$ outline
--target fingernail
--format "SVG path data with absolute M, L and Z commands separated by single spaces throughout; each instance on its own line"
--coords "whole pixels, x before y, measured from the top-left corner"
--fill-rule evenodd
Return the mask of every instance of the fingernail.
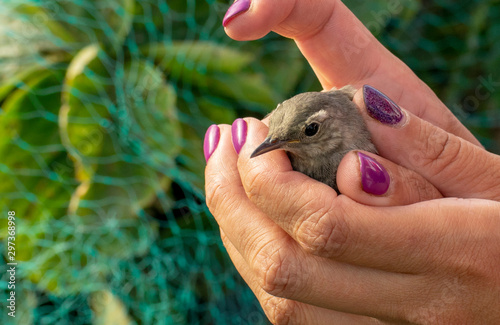
M 236 17 L 246 11 L 250 8 L 250 0 L 236 0 L 229 8 L 226 13 L 223 19 L 223 26 L 226 27 L 229 23 L 231 21 Z
M 382 195 L 386 193 L 389 187 L 390 183 L 390 178 L 385 168 L 372 158 L 358 151 L 358 155 L 360 163 L 361 177 L 363 190 L 367 193 L 375 195 Z
M 220 139 L 220 130 L 218 126 L 214 124 L 209 127 L 206 132 L 204 140 L 204 155 L 207 162 L 217 147 Z
M 371 117 L 381 122 L 381 123 L 394 126 L 403 123 L 404 114 L 400 107 L 384 94 L 378 90 L 368 85 L 364 85 L 363 88 L 364 101 L 368 112 Z
M 241 149 L 246 141 L 247 133 L 247 124 L 245 120 L 240 118 L 237 118 L 233 123 L 231 128 L 232 136 L 232 140 L 235 151 L 239 154 L 240 153 Z

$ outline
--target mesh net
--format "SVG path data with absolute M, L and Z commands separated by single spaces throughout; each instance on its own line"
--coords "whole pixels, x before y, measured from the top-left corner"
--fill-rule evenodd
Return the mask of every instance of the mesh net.
M 272 91 L 262 73 L 264 67 L 259 61 L 270 63 L 275 53 L 290 47 L 280 40 L 254 52 L 227 46 L 220 23 L 224 8 L 214 1 L 27 1 L 2 2 L 3 22 L 1 120 L 1 196 L 2 216 L 13 210 L 16 215 L 16 321 L 20 324 L 156 324 L 267 323 L 256 300 L 232 267 L 219 239 L 218 228 L 208 212 L 202 194 L 204 162 L 201 139 L 210 123 L 230 122 L 238 115 L 262 115 L 296 84 L 283 85 L 283 90 Z M 299 77 L 305 70 L 297 52 L 292 50 L 285 57 Z M 3 252 L 7 252 L 7 223 L 2 223 Z M 6 264 L 2 269 L 2 284 L 7 284 L 9 277 Z M 228 87 L 231 74 L 237 79 L 238 87 Z M 2 291 L 1 301 L 7 301 L 10 289 Z M 14 320 L 2 313 L 2 325 Z M 276 73 L 286 74 L 284 63 Z
M 202 141 L 205 130 L 211 123 L 230 123 L 238 116 L 262 116 L 282 100 L 296 93 L 321 88 L 292 41 L 272 35 L 256 42 L 233 42 L 225 34 L 220 23 L 228 5 L 225 1 L 115 0 L 70 1 L 4 0 L 0 4 L 0 199 L 1 215 L 0 234 L 3 257 L 0 268 L 2 310 L 0 320 L 4 324 L 267 324 L 266 319 L 257 301 L 234 269 L 220 241 L 218 227 L 205 206 L 203 194 L 204 163 Z M 473 95 L 476 87 L 498 63 L 500 49 L 494 41 L 500 24 L 486 24 L 487 13 L 492 21 L 500 21 L 498 6 L 492 9 L 488 1 L 470 1 L 460 7 L 454 2 L 440 1 L 430 7 L 418 1 L 402 1 L 400 9 L 389 10 L 385 1 L 372 1 L 368 8 L 365 1 L 352 0 L 347 3 L 374 33 L 431 85 L 492 150 L 497 150 L 500 122 L 492 117 L 500 102 L 499 93 L 492 90 L 476 107 Z M 16 318 L 9 317 L 5 303 L 10 296 L 8 220 L 8 211 L 15 211 Z M 438 36 L 432 26 L 443 26 L 448 29 Z M 459 38 L 464 29 L 470 32 L 467 39 Z M 442 18 L 452 12 L 449 20 Z M 484 59 L 477 63 L 478 54 Z

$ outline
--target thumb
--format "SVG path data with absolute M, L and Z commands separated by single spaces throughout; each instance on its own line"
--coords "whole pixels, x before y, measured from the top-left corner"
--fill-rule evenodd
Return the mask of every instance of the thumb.
M 339 0 L 298 0 L 294 1 L 286 0 L 237 0 L 228 10 L 223 21 L 227 35 L 233 39 L 243 41 L 260 39 L 272 31 L 285 37 L 293 39 L 312 67 L 324 88 L 341 87 L 348 84 L 359 84 L 361 80 L 373 75 L 376 68 L 383 64 L 391 63 L 391 70 L 396 65 L 401 69 L 409 70 L 388 51 L 384 48 L 356 16 Z
M 401 108 L 381 92 L 370 86 L 365 85 L 362 92 L 358 91 L 355 96 L 354 100 L 361 110 L 372 136 L 374 143 L 382 156 L 421 175 L 437 188 L 445 197 L 481 198 L 485 199 L 500 200 L 500 156 L 493 154 L 422 119 Z

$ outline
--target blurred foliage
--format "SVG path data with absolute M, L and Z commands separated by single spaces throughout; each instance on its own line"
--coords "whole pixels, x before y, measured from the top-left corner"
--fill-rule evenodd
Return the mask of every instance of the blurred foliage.
M 202 144 L 205 131 L 211 123 L 231 123 L 238 115 L 262 116 L 297 89 L 314 83 L 305 63 L 293 43 L 276 37 L 238 47 L 224 35 L 220 22 L 227 5 L 212 1 L 117 0 L 95 1 L 16 1 L 1 1 L 2 32 L 0 36 L 0 125 L 3 133 L 0 142 L 0 204 L 3 216 L 12 209 L 16 214 L 18 324 L 158 324 L 267 323 L 258 303 L 230 263 L 220 241 L 217 226 L 204 204 L 203 189 L 204 162 Z M 6 222 L 0 225 L 2 249 L 5 253 Z M 12 320 L 4 313 L 2 323 Z M 7 273 L 2 264 L 2 282 Z M 278 87 L 270 86 L 281 81 Z
M 271 34 L 255 42 L 233 42 L 226 36 L 220 23 L 229 3 L 221 0 L 87 0 L 69 1 L 3 0 L 0 4 L 0 193 L 2 220 L 10 209 L 16 212 L 18 324 L 176 324 L 261 324 L 268 323 L 257 302 L 232 266 L 219 239 L 218 228 L 204 204 L 203 185 L 204 162 L 202 144 L 205 131 L 211 123 L 231 123 L 237 116 L 263 116 L 282 100 L 299 92 L 319 89 L 319 84 L 293 42 Z M 438 1 L 410 0 L 374 1 L 348 0 L 344 1 L 382 42 L 417 73 L 479 138 L 487 148 L 500 154 L 500 75 L 496 72 L 500 58 L 500 1 Z M 1 248 L 6 262 L 6 223 L 2 221 L 0 228 Z M 0 267 L 2 284 L 8 279 L 4 263 Z M 3 312 L 1 324 L 12 320 Z M 1 290 L 0 299 L 7 299 L 7 290 Z

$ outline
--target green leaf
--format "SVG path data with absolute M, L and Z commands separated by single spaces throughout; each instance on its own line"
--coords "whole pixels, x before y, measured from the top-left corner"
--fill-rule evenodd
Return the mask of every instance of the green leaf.
M 77 38 L 75 36 L 76 32 L 71 33 L 72 27 L 69 32 L 67 27 L 54 17 L 54 13 L 40 5 L 35 5 L 35 2 L 31 2 L 31 4 L 23 3 L 13 8 L 14 12 L 17 13 L 18 17 L 22 17 L 27 22 L 33 23 L 36 27 L 40 28 L 44 28 L 48 30 L 53 36 L 55 36 L 63 42 L 69 43 L 73 43 L 77 41 Z
M 23 249 L 17 260 L 28 260 L 37 266 L 25 271 L 26 276 L 40 288 L 60 294 L 92 291 L 105 283 L 107 275 L 119 260 L 145 253 L 158 232 L 156 223 L 144 220 L 143 208 L 150 205 L 171 183 L 170 172 L 180 148 L 180 128 L 176 119 L 175 92 L 162 78 L 162 73 L 149 63 L 140 61 L 127 63 L 123 66 L 118 62 L 109 70 L 107 56 L 96 46 L 89 46 L 81 51 L 71 63 L 67 71 L 61 96 L 61 76 L 56 78 L 52 72 L 45 71 L 29 81 L 30 91 L 19 89 L 10 94 L 5 103 L 5 112 L 0 118 L 0 122 L 5 124 L 5 130 L 18 130 L 11 134 L 24 142 L 17 146 L 25 151 L 16 152 L 9 141 L 3 140 L 1 148 L 14 153 L 12 158 L 7 154 L 0 177 L 15 177 L 16 182 L 0 183 L 1 188 L 12 197 L 24 176 L 11 166 L 25 164 L 33 172 L 38 172 L 40 162 L 30 157 L 31 149 L 42 144 L 57 145 L 59 151 L 43 154 L 47 165 L 54 161 L 64 166 L 68 163 L 65 147 L 71 151 L 70 155 L 77 165 L 76 170 L 79 182 L 73 180 L 73 161 L 69 160 L 70 174 L 62 182 L 63 196 L 58 186 L 54 190 L 44 176 L 37 182 L 25 182 L 25 187 L 33 191 L 30 202 L 24 210 L 10 199 L 5 206 L 15 206 L 20 216 L 18 232 Z M 51 125 L 39 117 L 34 124 L 23 123 L 27 114 L 33 114 L 38 108 L 32 93 L 44 94 L 43 103 L 49 107 L 52 118 Z M 34 204 L 41 204 L 45 209 L 34 210 L 33 219 L 28 219 Z M 121 117 L 117 112 L 127 108 L 127 115 Z M 56 85 L 58 90 L 52 93 L 45 90 Z M 60 134 L 56 118 L 59 113 Z M 135 151 L 134 142 L 142 151 Z M 54 175 L 60 174 L 54 166 Z M 17 191 L 19 196 L 27 193 Z M 36 123 L 46 123 L 39 127 Z M 47 241 L 47 233 L 52 234 Z M 117 109 L 112 112 L 113 104 Z
M 37 64 L 31 64 L 33 65 L 23 68 L 22 70 L 0 84 L 0 104 L 6 99 L 8 95 L 16 89 L 24 85 L 28 81 L 35 77 L 37 77 L 48 69 Z
M 251 61 L 254 57 L 248 53 L 239 51 L 217 44 L 198 41 L 196 42 L 175 42 L 171 44 L 155 43 L 141 47 L 142 54 L 155 61 L 158 66 L 164 70 L 166 75 L 172 80 L 178 81 L 185 87 L 194 86 L 211 94 L 240 102 L 242 104 L 254 110 L 267 111 L 274 107 L 281 98 L 273 88 L 267 83 L 262 74 L 245 72 L 241 72 Z
M 172 171 L 175 167 L 174 159 L 180 150 L 180 127 L 177 120 L 175 104 L 176 100 L 174 89 L 166 84 L 161 72 L 150 63 L 141 61 L 130 61 L 123 66 L 118 62 L 109 60 L 97 46 L 89 46 L 81 51 L 70 64 L 65 81 L 60 123 L 63 142 L 76 163 L 80 185 L 71 198 L 69 213 L 89 228 L 95 227 L 104 228 L 111 222 L 125 227 L 122 233 L 111 230 L 106 239 L 96 241 L 94 246 L 102 254 L 125 258 L 139 253 L 147 247 L 156 232 L 154 224 L 145 224 L 138 217 L 143 208 L 151 204 L 159 194 L 167 190 L 171 182 Z
M 31 2 L 18 5 L 13 8 L 18 17 L 33 24 L 39 29 L 43 30 L 49 35 L 56 36 L 50 40 L 54 42 L 60 47 L 78 49 L 83 44 L 90 44 L 97 41 L 106 44 L 110 44 L 116 48 L 121 45 L 130 31 L 132 26 L 135 4 L 135 0 L 101 0 L 99 1 L 86 1 L 82 3 L 68 1 L 48 2 Z
M 279 41 L 279 46 L 273 46 L 271 50 L 266 51 L 265 55 L 259 60 L 261 70 L 258 71 L 266 76 L 267 83 L 272 86 L 274 91 L 281 96 L 291 96 L 304 75 L 306 65 L 306 61 L 293 41 L 286 39 L 288 40 Z
M 59 137 L 57 119 L 61 96 L 60 85 L 63 76 L 45 69 L 25 83 L 25 87 L 13 91 L 5 101 L 3 105 L 3 113 L 0 117 L 0 129 L 2 133 L 0 140 L 0 154 L 2 158 L 0 165 L 0 202 L 5 206 L 15 206 L 17 212 L 27 220 L 35 220 L 44 211 L 58 217 L 63 215 L 71 194 L 76 184 L 72 183 L 73 165 L 68 159 Z M 60 166 L 65 166 L 63 171 Z
M 0 154 L 2 158 L 0 165 L 0 206 L 15 210 L 16 214 L 16 244 L 23 249 L 16 251 L 16 261 L 32 261 L 36 267 L 23 269 L 20 273 L 40 285 L 40 288 L 54 290 L 62 283 L 58 279 L 71 263 L 63 263 L 63 261 L 71 261 L 71 255 L 61 259 L 59 252 L 50 258 L 43 254 L 52 254 L 50 249 L 56 249 L 63 243 L 57 241 L 58 232 L 56 228 L 61 225 L 66 214 L 71 197 L 78 184 L 73 180 L 74 170 L 73 165 L 60 141 L 57 118 L 61 104 L 61 91 L 62 75 L 56 71 L 42 70 L 25 81 L 25 86 L 10 93 L 3 105 L 3 113 L 0 117 L 0 129 L 3 133 L 0 139 Z M 6 223 L 0 223 L 0 239 L 7 235 Z M 64 264 L 58 269 L 59 263 Z
M 135 4 L 136 0 L 114 0 L 102 1 L 94 1 L 99 13 L 100 14 L 96 17 L 96 21 L 105 21 L 108 26 L 102 26 L 97 30 L 101 30 L 105 33 L 101 36 L 106 38 L 110 43 L 117 45 L 121 45 L 131 30 L 134 17 Z
M 181 131 L 176 108 L 176 93 L 173 87 L 165 83 L 162 71 L 149 62 L 135 60 L 126 64 L 124 68 L 124 77 L 123 92 L 126 96 L 127 118 L 120 118 L 120 132 L 126 136 L 129 143 L 134 144 L 140 144 L 140 146 L 134 146 L 136 154 L 142 156 L 148 156 L 152 164 L 158 168 L 174 168 L 174 159 L 180 150 Z
M 282 99 L 274 90 L 272 86 L 267 83 L 263 75 L 259 74 L 241 73 L 232 75 L 218 74 L 199 80 L 204 80 L 200 84 L 213 93 L 236 100 L 242 103 L 250 106 L 255 105 L 257 109 L 269 110 L 275 107 Z
M 122 67 L 117 66 L 123 76 L 118 79 L 109 73 L 107 68 L 98 56 L 100 50 L 95 46 L 88 46 L 75 57 L 68 70 L 60 119 L 63 142 L 71 154 L 78 162 L 77 166 L 82 167 L 89 174 L 99 160 L 105 158 L 111 161 L 121 161 L 125 159 L 141 160 L 146 159 L 155 168 L 173 168 L 173 160 L 180 149 L 180 127 L 177 120 L 175 104 L 176 100 L 175 90 L 165 83 L 162 73 L 150 63 L 141 61 L 133 61 Z
M 201 97 L 196 101 L 200 109 L 201 113 L 214 122 L 218 124 L 231 124 L 237 117 L 233 106 L 227 101 L 221 98 L 206 95 Z
M 230 47 L 211 42 L 201 41 L 175 41 L 171 43 L 154 43 L 145 45 L 141 47 L 141 53 L 159 64 L 164 69 L 168 71 L 175 78 L 195 72 L 201 74 L 216 72 L 229 73 L 233 73 L 239 71 L 249 64 L 255 58 L 252 54 L 236 50 Z
M 74 158 L 77 169 L 77 175 L 79 179 L 88 179 L 93 165 L 97 164 L 96 157 L 112 158 L 116 153 L 113 144 L 113 137 L 115 133 L 111 123 L 111 115 L 107 107 L 113 106 L 112 91 L 112 77 L 98 57 L 100 50 L 97 45 L 91 45 L 81 50 L 74 58 L 68 67 L 63 90 L 63 100 L 59 118 L 59 122 L 62 142 L 70 154 Z

